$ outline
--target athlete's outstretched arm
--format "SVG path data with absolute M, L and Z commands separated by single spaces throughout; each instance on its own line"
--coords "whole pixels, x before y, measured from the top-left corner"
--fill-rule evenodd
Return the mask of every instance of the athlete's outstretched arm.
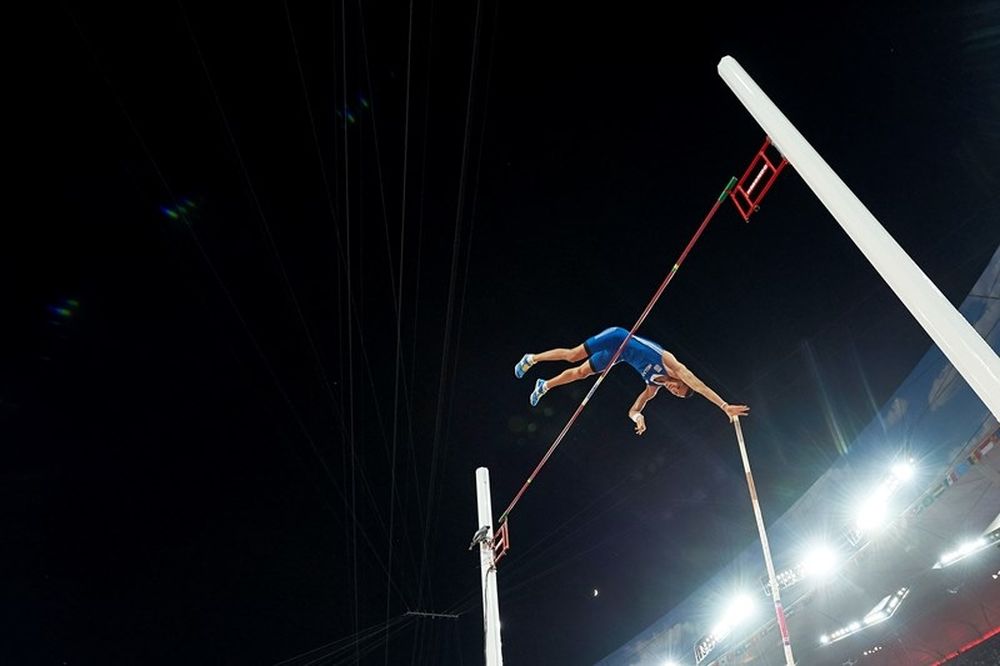
M 701 395 L 724 411 L 731 422 L 735 416 L 745 416 L 750 411 L 746 405 L 730 405 L 702 381 L 672 354 L 665 351 L 662 356 L 665 366 L 693 390 Z
M 646 427 L 644 417 L 641 412 L 648 401 L 655 397 L 659 387 L 655 386 L 647 386 L 639 395 L 629 410 L 628 416 L 635 424 L 635 431 L 637 435 L 641 435 L 646 431 Z

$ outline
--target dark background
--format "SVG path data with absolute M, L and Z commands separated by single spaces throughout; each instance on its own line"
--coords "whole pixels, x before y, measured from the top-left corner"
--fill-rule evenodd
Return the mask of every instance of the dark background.
M 555 364 L 515 381 L 511 368 L 524 352 L 577 344 L 608 325 L 631 327 L 726 184 L 746 168 L 765 136 L 715 72 L 722 56 L 733 55 L 953 303 L 962 301 L 1000 241 L 1000 2 L 693 5 L 455 2 L 61 5 L 10 24 L 8 164 L 13 169 L 2 228 L 0 415 L 4 634 L 0 662 L 12 664 L 256 664 L 295 663 L 474 664 L 483 661 L 478 555 L 466 550 L 476 526 L 474 469 L 490 468 L 496 516 L 506 507 L 582 399 L 590 381 L 554 391 L 532 410 L 526 401 L 535 377 L 555 374 Z M 765 519 L 776 519 L 840 455 L 932 343 L 792 168 L 785 171 L 749 225 L 725 204 L 639 331 L 672 351 L 727 400 L 751 405 L 744 426 Z M 505 659 L 510 664 L 583 664 L 595 662 L 669 610 L 757 538 L 733 430 L 708 402 L 661 396 L 646 408 L 649 433 L 636 439 L 625 413 L 643 384 L 632 372 L 613 372 L 510 516 L 513 548 L 500 565 L 499 585 Z M 411 611 L 454 614 L 458 619 L 409 616 Z

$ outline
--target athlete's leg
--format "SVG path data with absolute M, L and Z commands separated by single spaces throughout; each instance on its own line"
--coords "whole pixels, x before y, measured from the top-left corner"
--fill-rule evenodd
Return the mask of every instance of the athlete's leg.
M 578 366 L 567 370 L 548 380 L 537 380 L 533 391 L 528 400 L 532 406 L 536 406 L 541 397 L 552 388 L 558 386 L 583 379 L 596 373 L 592 365 L 592 360 L 589 360 Z
M 570 349 L 564 348 L 558 348 L 531 355 L 533 363 L 548 361 L 558 361 L 577 362 L 587 358 L 588 354 L 582 344 Z
M 587 352 L 583 344 L 571 349 L 558 348 L 535 354 L 525 354 L 515 366 L 514 373 L 517 378 L 522 378 L 531 367 L 536 363 L 542 361 L 561 361 L 576 362 L 582 360 L 588 356 Z
M 564 371 L 558 375 L 546 381 L 546 390 L 569 383 L 580 380 L 595 374 L 590 362 L 589 361 Z
M 619 327 L 611 327 L 594 336 L 590 337 L 582 344 L 570 349 L 558 348 L 535 354 L 529 354 L 524 358 L 528 359 L 529 366 L 537 362 L 556 361 L 579 362 L 598 352 L 617 349 L 628 333 L 626 329 Z

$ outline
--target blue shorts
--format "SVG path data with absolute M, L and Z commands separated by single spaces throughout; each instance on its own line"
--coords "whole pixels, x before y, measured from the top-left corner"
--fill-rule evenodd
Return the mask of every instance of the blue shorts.
M 624 361 L 634 368 L 647 383 L 651 383 L 654 376 L 664 372 L 662 357 L 664 351 L 658 344 L 633 334 L 619 356 L 617 362 Z M 595 372 L 603 372 L 630 332 L 622 327 L 611 327 L 584 341 L 584 348 L 588 355 L 591 368 Z
M 628 334 L 628 330 L 621 327 L 611 327 L 594 336 L 587 339 L 584 343 L 584 348 L 587 353 L 592 370 L 598 373 L 606 369 L 610 361 Z M 620 354 L 618 361 L 624 360 Z

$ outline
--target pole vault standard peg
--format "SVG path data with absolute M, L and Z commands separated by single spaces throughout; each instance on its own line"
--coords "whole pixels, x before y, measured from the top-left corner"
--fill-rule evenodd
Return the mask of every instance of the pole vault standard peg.
M 487 539 L 489 534 L 490 528 L 488 525 L 483 525 L 474 535 L 468 550 L 471 551 L 479 544 Z
M 744 221 L 748 222 L 751 215 L 760 210 L 760 203 L 788 162 L 783 155 L 778 154 L 779 160 L 770 158 L 767 153 L 772 146 L 771 137 L 765 137 L 765 141 L 739 180 L 729 193 L 730 197 Z

